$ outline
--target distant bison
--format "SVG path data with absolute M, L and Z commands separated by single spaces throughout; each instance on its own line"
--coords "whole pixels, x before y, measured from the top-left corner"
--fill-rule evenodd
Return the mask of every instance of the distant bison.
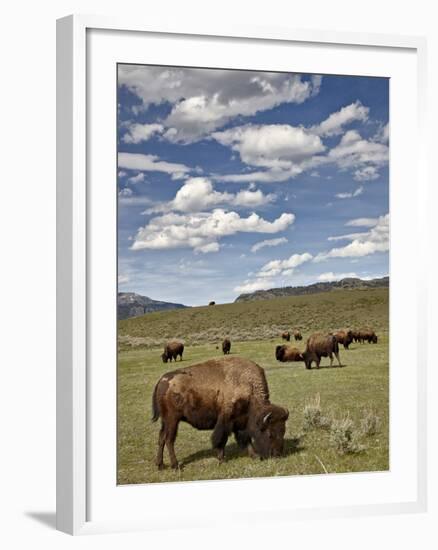
M 167 363 L 168 361 L 172 362 L 172 359 L 176 361 L 176 360 L 179 355 L 182 362 L 182 358 L 184 350 L 184 344 L 178 341 L 171 341 L 166 344 L 163 354 L 161 355 L 163 363 Z
M 334 333 L 335 338 L 336 337 L 338 344 L 343 344 L 344 348 L 344 349 L 348 349 L 349 345 L 353 342 L 353 331 L 349 330 L 340 330 Z
M 290 332 L 286 331 L 284 331 L 281 336 L 283 340 L 290 341 Z
M 160 378 L 154 389 L 152 400 L 152 421 L 162 420 L 159 436 L 156 463 L 160 470 L 163 466 L 163 451 L 166 444 L 172 468 L 179 468 L 174 447 L 179 422 L 184 421 L 199 430 L 212 430 L 212 444 L 220 462 L 224 459 L 226 442 L 233 432 L 239 447 L 247 449 L 250 455 L 256 454 L 263 458 L 280 455 L 283 451 L 284 443 L 285 425 L 289 414 L 287 409 L 273 404 L 269 401 L 269 392 L 264 370 L 255 363 L 247 359 L 238 357 L 225 357 L 218 359 L 212 359 L 202 363 L 167 373 Z
M 231 342 L 229 338 L 225 338 L 222 343 L 222 350 L 224 354 L 225 355 L 230 353 L 231 347 Z
M 336 337 L 332 334 L 313 333 L 308 339 L 305 352 L 303 354 L 306 369 L 310 369 L 313 361 L 316 363 L 318 369 L 320 365 L 321 357 L 330 357 L 330 368 L 333 364 L 333 354 L 335 355 L 340 367 L 342 366 L 340 362 L 339 353 L 339 346 Z
M 214 306 L 215 305 L 215 301 L 210 301 L 208 305 L 210 306 Z
M 285 345 L 277 345 L 275 352 L 275 356 L 278 361 L 283 362 L 291 362 L 304 361 L 303 355 L 301 351 L 296 348 Z
M 295 341 L 301 341 L 303 337 L 302 336 L 301 332 L 299 330 L 295 329 L 293 332 L 293 334 Z
M 366 341 L 369 343 L 377 343 L 378 339 L 376 333 L 371 329 L 362 329 L 358 331 L 358 339 L 360 343 L 364 343 Z
M 359 342 L 359 331 L 355 330 L 353 330 L 352 333 L 353 341 L 355 342 Z

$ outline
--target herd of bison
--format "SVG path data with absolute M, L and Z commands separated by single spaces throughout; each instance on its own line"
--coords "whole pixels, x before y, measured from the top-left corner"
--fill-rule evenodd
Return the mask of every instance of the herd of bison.
M 268 386 L 264 370 L 250 359 L 230 355 L 231 343 L 230 338 L 225 338 L 222 343 L 223 358 L 216 358 L 191 366 L 164 373 L 155 386 L 152 398 L 152 418 L 154 422 L 161 418 L 156 464 L 159 469 L 164 468 L 163 453 L 166 445 L 172 469 L 180 468 L 174 448 L 179 422 L 184 421 L 199 430 L 212 430 L 212 445 L 220 462 L 224 460 L 225 446 L 230 435 L 234 434 L 237 444 L 250 455 L 262 459 L 279 456 L 283 453 L 285 428 L 289 413 L 287 409 L 270 402 Z M 314 333 L 307 340 L 305 349 L 301 351 L 296 347 L 285 344 L 276 346 L 275 357 L 280 362 L 303 362 L 306 369 L 311 369 L 313 361 L 319 369 L 321 357 L 329 357 L 331 367 L 335 356 L 340 367 L 339 347 L 341 343 L 346 350 L 352 342 L 377 343 L 377 334 L 371 329 L 357 330 L 342 330 L 332 333 Z M 163 362 L 182 360 L 184 349 L 183 342 L 171 341 L 166 344 L 162 357 Z M 292 336 L 297 341 L 302 341 L 302 335 L 298 329 L 291 332 L 286 331 L 281 334 L 282 339 L 289 342 Z

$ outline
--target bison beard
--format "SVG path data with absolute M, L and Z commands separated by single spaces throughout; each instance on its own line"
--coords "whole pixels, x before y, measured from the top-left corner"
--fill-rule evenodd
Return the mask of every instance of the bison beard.
M 267 383 L 263 369 L 248 359 L 227 357 L 219 359 L 214 359 L 186 368 L 167 373 L 161 377 L 154 389 L 152 402 L 153 422 L 161 418 L 162 422 L 158 440 L 158 449 L 156 463 L 160 470 L 163 466 L 164 445 L 167 448 L 172 468 L 179 468 L 174 447 L 179 422 L 184 421 L 199 430 L 212 430 L 212 444 L 220 461 L 224 460 L 224 450 L 229 436 L 233 433 L 239 446 L 247 449 L 250 455 L 258 454 L 262 458 L 279 455 L 283 452 L 285 425 L 289 413 L 286 409 L 270 403 Z

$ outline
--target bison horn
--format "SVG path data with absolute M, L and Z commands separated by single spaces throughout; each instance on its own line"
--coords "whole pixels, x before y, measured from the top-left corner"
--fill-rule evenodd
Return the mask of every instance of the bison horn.
M 272 414 L 272 412 L 268 412 L 263 418 L 263 424 L 267 423 L 267 422 Z

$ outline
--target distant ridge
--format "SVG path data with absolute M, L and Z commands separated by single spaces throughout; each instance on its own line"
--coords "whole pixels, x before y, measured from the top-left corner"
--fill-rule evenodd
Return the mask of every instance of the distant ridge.
M 380 288 L 389 287 L 389 276 L 368 280 L 363 280 L 359 278 L 345 278 L 338 281 L 328 282 L 320 282 L 305 286 L 274 288 L 267 290 L 261 290 L 246 294 L 242 294 L 237 297 L 235 302 L 240 302 L 262 300 L 267 300 L 282 297 L 304 295 L 340 290 Z
M 148 297 L 131 292 L 118 292 L 118 319 L 121 320 L 140 316 L 149 313 L 166 310 L 179 309 L 189 307 L 181 304 L 154 300 Z

